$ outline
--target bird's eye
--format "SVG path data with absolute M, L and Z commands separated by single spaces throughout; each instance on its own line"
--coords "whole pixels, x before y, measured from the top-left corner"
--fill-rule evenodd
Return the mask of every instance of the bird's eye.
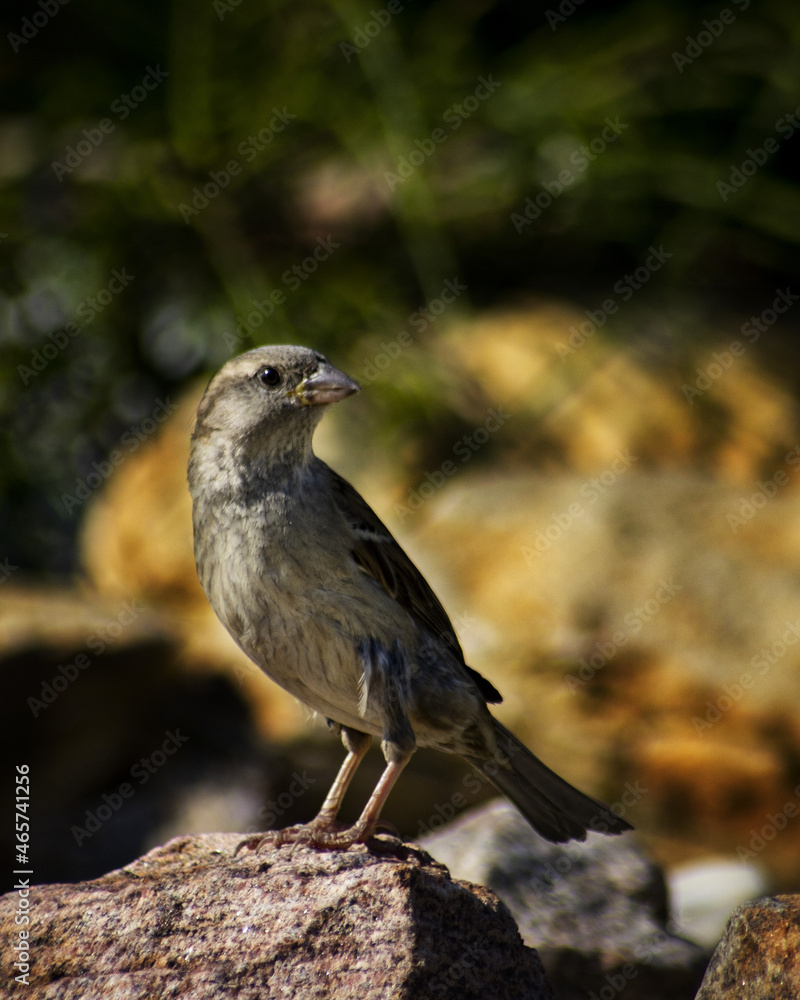
M 263 385 L 269 388 L 274 388 L 280 384 L 282 380 L 279 372 L 275 368 L 269 367 L 264 367 L 258 372 L 256 377 L 261 383 Z

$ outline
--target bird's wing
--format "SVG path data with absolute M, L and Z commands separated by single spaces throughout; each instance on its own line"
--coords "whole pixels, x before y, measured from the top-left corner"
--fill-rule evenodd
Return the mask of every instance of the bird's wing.
M 464 662 L 464 655 L 449 617 L 433 591 L 417 568 L 375 513 L 352 486 L 329 468 L 335 502 L 351 529 L 352 539 L 351 552 L 360 569 L 374 580 L 411 615 L 414 620 L 451 649 L 485 700 L 490 703 L 499 703 L 503 698 L 492 684 Z

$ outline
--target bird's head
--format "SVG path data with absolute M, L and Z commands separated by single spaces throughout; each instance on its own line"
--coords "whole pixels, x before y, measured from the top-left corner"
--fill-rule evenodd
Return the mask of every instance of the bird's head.
M 341 400 L 359 390 L 359 384 L 331 365 L 323 355 L 310 349 L 296 346 L 264 346 L 249 351 L 227 362 L 209 384 L 198 408 L 196 425 L 192 438 L 195 448 L 200 441 L 228 442 L 242 458 L 294 463 L 311 455 L 311 436 L 327 405 Z

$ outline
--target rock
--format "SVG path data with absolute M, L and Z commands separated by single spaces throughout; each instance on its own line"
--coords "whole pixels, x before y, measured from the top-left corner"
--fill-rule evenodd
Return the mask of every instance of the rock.
M 679 866 L 670 872 L 668 878 L 669 894 L 675 918 L 683 933 L 691 940 L 711 950 L 716 946 L 734 908 L 767 892 L 768 886 L 764 874 L 756 865 L 738 862 L 725 858 L 706 858 L 695 863 Z
M 589 476 L 459 472 L 416 516 L 419 528 L 407 543 L 447 608 L 464 622 L 459 631 L 470 665 L 492 680 L 506 699 L 497 713 L 544 761 L 584 790 L 613 802 L 621 797 L 626 783 L 637 781 L 648 791 L 626 816 L 640 829 L 659 834 L 654 856 L 665 866 L 717 852 L 762 865 L 775 885 L 795 885 L 800 875 L 795 837 L 783 819 L 771 826 L 770 816 L 790 816 L 800 802 L 795 762 L 800 754 L 800 620 L 796 611 L 800 603 L 800 497 L 787 485 L 770 500 L 756 499 L 747 524 L 730 526 L 728 514 L 740 514 L 755 492 L 682 474 L 654 474 L 635 463 L 627 471 Z M 794 465 L 783 471 L 800 483 Z M 404 530 L 417 527 L 409 517 Z
M 235 996 L 247 1000 L 287 997 L 375 1000 L 449 998 L 491 1000 L 555 1000 L 535 951 L 524 946 L 509 912 L 490 890 L 453 881 L 445 869 L 420 851 L 396 842 L 379 855 L 360 847 L 329 853 L 298 846 L 234 854 L 240 834 L 208 834 L 193 838 L 176 838 L 127 866 L 92 882 L 36 886 L 29 894 L 29 986 L 12 979 L 3 996 L 29 998 L 32 987 L 41 1000 L 70 1000 L 88 996 L 130 1000 L 154 996 L 214 1000 Z M 14 891 L 0 900 L 0 945 L 5 956 L 20 939 L 14 916 L 21 902 Z
M 664 330 L 649 329 L 620 348 L 620 340 L 597 330 L 588 315 L 563 302 L 540 300 L 519 307 L 488 311 L 453 324 L 430 344 L 432 354 L 449 375 L 452 397 L 474 427 L 483 422 L 486 407 L 500 404 L 514 416 L 500 439 L 492 442 L 497 452 L 510 450 L 538 468 L 548 464 L 590 474 L 607 467 L 620 451 L 630 450 L 649 466 L 671 469 L 696 465 L 732 482 L 755 482 L 781 452 L 793 447 L 798 439 L 798 412 L 790 389 L 754 355 L 741 356 L 718 378 L 708 379 L 707 391 L 697 391 L 699 370 L 718 369 L 713 354 L 730 346 L 730 329 L 720 328 L 717 337 L 677 353 L 674 338 Z M 465 380 L 471 381 L 471 393 L 463 390 Z
M 38 651 L 53 657 L 72 655 L 81 649 L 88 659 L 93 659 L 110 649 L 119 650 L 147 642 L 174 643 L 175 630 L 169 617 L 141 604 L 130 592 L 117 597 L 83 592 L 78 589 L 45 584 L 6 582 L 0 607 L 0 659 L 6 661 Z M 42 697 L 39 678 L 23 677 L 24 684 L 30 691 L 29 697 Z M 72 679 L 64 674 L 66 682 L 71 683 Z M 79 675 L 86 667 L 79 667 Z
M 709 966 L 697 996 L 697 1000 L 794 1000 L 800 995 L 800 895 L 780 895 L 756 900 L 741 906 L 733 913 Z
M 693 997 L 705 968 L 707 956 L 701 949 L 671 932 L 668 922 L 668 905 L 663 878 L 630 836 L 614 838 L 592 833 L 585 843 L 551 844 L 534 832 L 514 808 L 502 800 L 473 811 L 443 831 L 424 840 L 424 848 L 446 864 L 454 876 L 487 885 L 497 893 L 515 917 L 525 942 L 539 951 L 548 977 L 561 1000 L 584 1000 L 588 995 L 611 996 L 624 988 L 626 1000 Z
M 97 590 L 103 593 L 132 595 L 160 606 L 172 604 L 186 608 L 202 602 L 202 592 L 194 567 L 192 540 L 191 503 L 186 478 L 190 438 L 196 408 L 203 391 L 199 384 L 188 389 L 171 415 L 152 437 L 118 466 L 106 484 L 87 504 L 81 532 L 82 562 L 86 573 Z

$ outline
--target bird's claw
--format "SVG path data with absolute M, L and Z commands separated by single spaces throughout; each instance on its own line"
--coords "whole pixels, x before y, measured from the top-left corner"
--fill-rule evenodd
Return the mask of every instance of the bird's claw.
M 346 850 L 356 844 L 368 844 L 377 851 L 385 851 L 388 847 L 375 837 L 375 827 L 367 829 L 358 824 L 348 827 L 330 820 L 315 821 L 308 823 L 256 834 L 246 838 L 239 843 L 234 852 L 234 856 L 244 849 L 257 853 L 266 848 L 278 848 L 288 845 L 298 846 L 305 845 L 313 848 Z M 388 833 L 391 841 L 401 842 L 392 828 L 383 832 Z
M 278 848 L 288 845 L 298 846 L 303 845 L 322 848 L 347 848 L 358 840 L 357 832 L 354 827 L 346 828 L 341 824 L 330 821 L 313 822 L 297 825 L 253 835 L 240 842 L 234 852 L 234 856 L 246 849 L 257 853 L 266 848 Z

